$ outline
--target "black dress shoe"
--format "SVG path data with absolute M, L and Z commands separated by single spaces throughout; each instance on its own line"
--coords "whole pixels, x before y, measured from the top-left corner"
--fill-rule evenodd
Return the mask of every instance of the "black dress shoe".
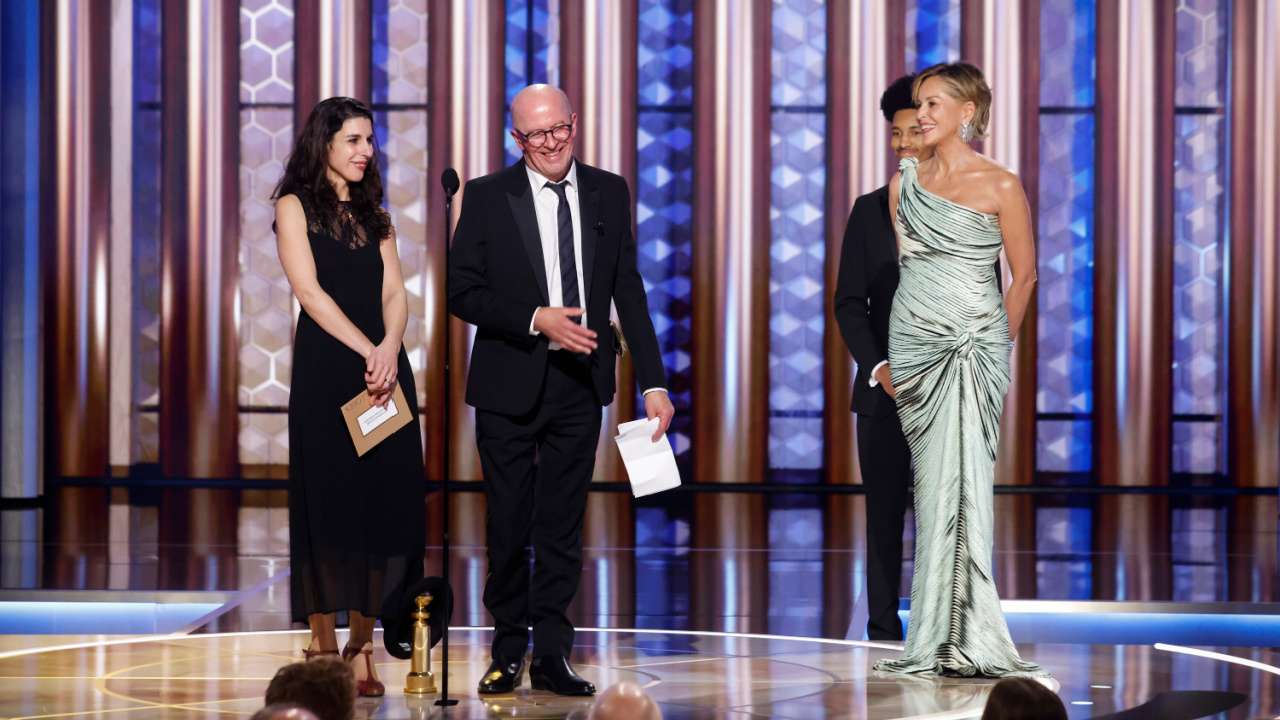
M 494 659 L 486 673 L 479 683 L 478 692 L 484 694 L 512 693 L 521 683 L 524 667 L 524 655 L 518 656 L 499 656 Z
M 530 681 L 533 689 L 550 691 L 559 695 L 572 696 L 595 695 L 594 685 L 580 677 L 571 667 L 566 656 L 543 656 L 534 658 L 530 666 Z

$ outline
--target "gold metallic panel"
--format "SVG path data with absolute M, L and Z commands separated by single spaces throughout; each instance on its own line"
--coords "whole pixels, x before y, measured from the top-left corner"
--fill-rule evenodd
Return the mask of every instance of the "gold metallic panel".
M 453 4 L 451 0 L 432 0 L 428 5 L 427 71 L 428 75 L 428 102 L 432 110 L 427 119 L 427 174 L 425 187 L 427 214 L 425 226 L 426 253 L 422 269 L 424 288 L 424 310 L 422 336 L 426 361 L 421 369 L 424 381 L 418 386 L 426 401 L 421 417 L 424 428 L 425 472 L 430 479 L 443 479 L 445 472 L 444 454 L 447 441 L 445 434 L 446 419 L 453 409 L 465 407 L 460 396 L 451 397 L 450 408 L 444 402 L 446 384 L 445 353 L 445 334 L 451 322 L 447 309 L 447 295 L 445 285 L 445 224 L 453 221 L 444 217 L 444 192 L 439 180 L 445 169 L 452 166 L 451 148 L 453 115 L 452 108 L 452 20 Z M 454 364 L 453 374 L 464 375 L 463 364 Z M 461 392 L 460 386 L 455 383 L 453 392 Z M 455 352 L 448 360 L 459 357 Z M 438 527 L 429 522 L 428 528 Z M 461 183 L 467 179 L 460 174 Z
M 162 183 L 167 191 L 162 198 L 161 324 L 161 458 L 165 474 L 172 477 L 231 477 L 237 473 L 237 342 L 234 313 L 237 284 L 238 69 L 239 3 L 206 3 L 190 0 L 166 4 L 163 16 L 163 130 Z
M 697 590 L 689 592 L 692 614 L 702 626 L 711 626 L 718 621 L 717 631 L 759 633 L 768 632 L 769 570 L 768 566 L 769 526 L 763 497 L 757 494 L 735 493 L 700 493 L 695 497 L 690 560 L 690 577 L 698 580 Z
M 1275 486 L 1280 472 L 1280 369 L 1277 358 L 1277 336 L 1280 332 L 1280 314 L 1277 301 L 1278 243 L 1276 204 L 1280 193 L 1280 133 L 1277 129 L 1280 63 L 1270 32 L 1280 26 L 1280 15 L 1273 3 L 1244 0 L 1232 3 L 1231 84 L 1231 150 L 1230 265 L 1228 296 L 1228 470 L 1236 486 Z
M 42 231 L 49 240 L 43 258 L 45 283 L 46 390 L 49 406 L 45 414 L 51 474 L 66 476 L 103 476 L 108 470 L 108 321 L 111 151 L 110 94 L 110 4 L 83 0 L 63 0 L 44 5 L 46 51 L 45 86 L 53 89 L 45 103 L 51 127 L 48 131 L 43 206 Z
M 825 560 L 822 564 L 822 633 L 824 637 L 841 638 L 852 629 L 858 638 L 865 629 L 865 622 L 859 622 L 860 627 L 850 626 L 855 613 L 855 602 L 865 592 L 866 554 L 866 509 L 865 496 L 834 494 L 825 497 L 826 511 L 823 515 L 823 546 Z
M 694 5 L 694 98 L 693 335 L 697 347 L 693 358 L 694 474 L 698 481 L 757 482 L 763 480 L 767 464 L 768 400 L 769 276 L 770 56 L 759 49 L 771 46 L 771 4 L 768 0 L 718 1 Z
M 300 4 L 314 3 L 318 5 L 319 56 L 318 81 L 319 100 L 337 96 L 348 96 L 367 103 L 371 100 L 372 31 L 371 0 L 301 0 Z
M 132 465 L 133 429 L 133 376 L 132 359 L 134 354 L 133 291 L 132 193 L 114 192 L 110 200 L 111 225 L 109 259 L 109 326 L 112 330 L 109 339 L 109 463 L 114 473 Z M 112 4 L 110 68 L 110 109 L 112 133 L 111 140 L 111 188 L 132 188 L 132 145 L 134 101 L 132 84 L 133 50 L 133 0 L 119 0 Z
M 1039 99 L 1039 43 L 1027 40 L 1039 37 L 1039 4 L 1017 0 L 986 0 L 964 4 L 962 11 L 962 45 L 976 25 L 981 37 L 969 39 L 980 52 L 979 62 L 995 98 L 991 112 L 990 137 L 974 147 L 1015 172 L 1021 179 L 1035 229 L 1038 216 L 1039 142 L 1038 121 Z M 1038 293 L 1032 293 L 1011 359 L 1012 378 L 1004 403 L 997 454 L 995 481 L 1000 484 L 1027 485 L 1033 483 L 1036 451 L 1035 400 L 1037 381 L 1036 341 Z M 1007 284 L 1012 278 L 1002 252 L 1003 279 Z M 1002 538 L 1011 528 L 998 528 L 997 549 L 1004 545 Z M 1011 573 L 1000 574 L 1002 584 L 1012 579 Z M 972 22 L 963 14 L 972 11 L 979 21 Z
M 1128 1 L 1099 4 L 1095 264 L 1095 473 L 1100 485 L 1164 485 L 1169 482 L 1171 442 L 1173 130 L 1175 31 L 1173 4 Z M 1100 498 L 1095 534 L 1094 598 L 1140 600 L 1170 597 L 1168 501 L 1161 495 L 1140 509 L 1131 496 Z
M 824 465 L 828 482 L 848 484 L 861 481 L 856 452 L 854 416 L 849 409 L 855 365 L 835 323 L 833 300 L 845 227 L 855 198 L 887 183 L 892 173 L 887 170 L 889 130 L 878 110 L 879 96 L 895 76 L 890 76 L 886 55 L 891 53 L 885 33 L 877 30 L 889 26 L 890 4 L 887 0 L 876 0 L 856 5 L 852 3 L 828 3 L 828 17 L 826 157 L 826 215 L 824 377 Z
M 975 26 L 981 31 L 980 38 L 970 38 L 981 50 L 981 66 L 995 99 L 991 114 L 990 136 L 979 149 L 1020 176 L 1035 231 L 1039 196 L 1039 43 L 1026 40 L 1039 37 L 1039 0 L 984 0 L 981 4 L 969 2 L 962 9 L 962 43 Z M 1029 485 L 1034 482 L 1036 448 L 1037 322 L 1038 293 L 1032 293 L 1011 357 L 1011 382 L 1005 398 L 995 469 L 996 484 Z M 1033 597 L 1036 591 L 1036 555 L 1016 550 L 1036 546 L 1035 505 L 1030 495 L 997 496 L 999 521 L 995 527 L 995 577 L 1001 597 Z M 1003 278 L 1006 284 L 1013 279 L 1002 252 Z M 981 22 L 970 22 L 963 14 L 972 10 Z
M 1131 1 L 1099 4 L 1098 145 L 1095 335 L 1096 431 L 1099 483 L 1110 485 L 1166 485 L 1170 467 L 1172 282 L 1173 100 L 1174 14 L 1170 4 Z
M 636 173 L 637 91 L 637 0 L 563 0 L 560 5 L 560 55 L 569 62 L 561 62 L 561 84 L 578 115 L 578 133 L 574 154 L 585 163 L 622 175 L 631 189 L 633 230 L 638 188 Z M 644 414 L 643 404 L 637 408 L 634 372 L 629 355 L 618 362 L 617 391 L 612 404 L 604 409 L 600 442 L 597 452 L 594 480 L 626 480 L 614 439 L 617 425 Z
M 1255 219 L 1254 233 L 1255 271 L 1253 318 L 1258 338 L 1256 347 L 1254 428 L 1257 465 L 1254 473 L 1258 485 L 1274 485 L 1280 477 L 1280 383 L 1280 203 L 1276 202 L 1280 195 L 1280 51 L 1274 39 L 1280 36 L 1280 4 L 1266 0 L 1255 0 L 1257 7 L 1257 37 L 1254 81 L 1256 97 L 1254 133 L 1248 137 L 1255 150 L 1255 178 L 1244 186 L 1253 190 Z
M 586 625 L 597 627 L 634 627 L 636 607 L 636 553 L 632 551 L 635 540 L 635 525 L 632 499 L 627 493 L 596 492 L 589 494 L 583 531 L 584 541 L 583 561 L 584 567 L 580 584 L 569 611 L 572 617 L 581 617 Z
M 1228 323 L 1228 437 L 1227 468 L 1234 485 L 1241 487 L 1274 487 L 1280 474 L 1280 366 L 1277 359 L 1277 336 L 1280 332 L 1280 319 L 1277 275 L 1280 235 L 1277 231 L 1276 197 L 1280 197 L 1280 135 L 1275 114 L 1280 111 L 1280 55 L 1271 39 L 1280 27 L 1280 9 L 1266 0 L 1243 0 L 1232 4 L 1231 150 L 1230 271 Z M 1275 543 L 1259 543 L 1255 533 L 1274 538 L 1278 519 L 1255 497 L 1239 497 L 1229 508 L 1228 561 L 1231 565 L 1228 599 L 1240 601 L 1276 601 L 1278 580 Z
M 468 180 L 495 172 L 504 166 L 503 136 L 507 129 L 504 98 L 504 71 L 505 23 L 501 4 L 449 0 L 449 24 L 452 30 L 449 36 L 451 78 L 449 114 L 451 122 L 448 130 L 450 166 L 456 169 L 464 187 L 454 198 L 452 222 L 456 223 Z M 453 318 L 449 323 L 451 343 L 450 412 L 451 473 L 454 479 L 478 480 L 482 477 L 475 443 L 474 409 L 464 403 L 465 384 L 474 327 Z

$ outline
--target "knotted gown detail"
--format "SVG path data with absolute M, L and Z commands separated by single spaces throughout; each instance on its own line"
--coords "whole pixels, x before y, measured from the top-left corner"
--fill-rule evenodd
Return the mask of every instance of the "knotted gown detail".
M 896 222 L 899 241 L 900 282 L 890 316 L 889 360 L 899 416 L 913 456 L 916 540 L 909 626 L 902 658 L 876 662 L 877 670 L 907 673 L 927 671 L 960 676 L 1048 676 L 1039 666 L 1021 660 L 1008 631 L 992 576 L 994 462 L 1003 402 L 1010 379 L 1010 342 L 1008 321 L 994 268 L 1003 243 L 998 217 L 962 206 L 922 190 L 917 181 L 915 157 L 900 162 L 901 177 Z

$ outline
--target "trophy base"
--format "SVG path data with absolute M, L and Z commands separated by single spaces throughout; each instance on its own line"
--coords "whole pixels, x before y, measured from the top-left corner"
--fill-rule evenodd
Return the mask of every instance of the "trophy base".
M 411 673 L 407 675 L 406 681 L 405 694 L 422 695 L 437 693 L 437 690 L 434 675 L 427 673 Z

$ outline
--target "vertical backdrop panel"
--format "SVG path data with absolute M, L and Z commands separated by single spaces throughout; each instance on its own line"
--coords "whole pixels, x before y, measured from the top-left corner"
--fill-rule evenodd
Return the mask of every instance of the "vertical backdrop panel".
M 107 422 L 108 418 L 108 353 L 107 300 L 109 289 L 110 185 L 93 179 L 110 177 L 111 138 L 110 127 L 110 3 L 67 0 L 43 5 L 44 87 L 51 89 L 44 101 L 46 165 L 42 170 L 45 182 L 42 194 L 43 215 L 45 298 L 44 315 L 46 354 L 50 364 L 46 376 L 48 470 L 55 476 L 103 476 L 108 470 Z

